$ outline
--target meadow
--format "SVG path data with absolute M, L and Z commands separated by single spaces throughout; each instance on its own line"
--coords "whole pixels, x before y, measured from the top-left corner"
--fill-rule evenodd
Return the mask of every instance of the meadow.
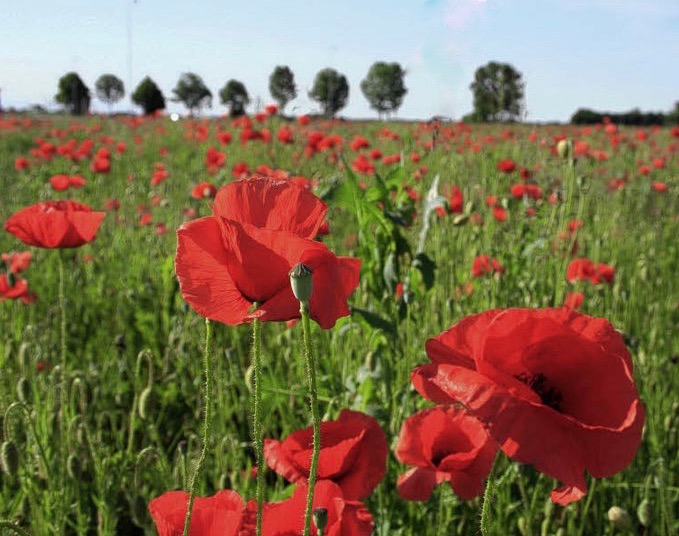
M 20 271 L 4 265 L 8 285 L 23 277 L 29 288 L 14 300 L 9 287 L 0 287 L 0 413 L 2 420 L 3 463 L 0 478 L 0 534 L 156 534 L 147 504 L 167 491 L 187 488 L 202 445 L 205 321 L 184 299 L 175 274 L 176 230 L 184 223 L 210 214 L 215 190 L 255 173 L 290 181 L 328 204 L 327 226 L 319 238 L 334 254 L 361 259 L 360 284 L 347 300 L 352 312 L 325 330 L 312 321 L 313 351 L 317 360 L 320 413 L 324 420 L 336 419 L 344 408 L 374 416 L 389 446 L 384 477 L 364 501 L 378 535 L 478 535 L 482 497 L 464 501 L 445 483 L 436 487 L 428 501 L 406 501 L 397 494 L 397 480 L 408 468 L 394 456 L 402 424 L 418 410 L 433 406 L 411 386 L 411 371 L 428 361 L 424 343 L 470 315 L 498 308 L 568 308 L 609 321 L 621 333 L 634 363 L 634 383 L 647 415 L 634 462 L 613 477 L 596 479 L 587 474 L 588 494 L 564 508 L 549 501 L 556 480 L 501 453 L 492 470 L 493 486 L 486 503 L 492 533 L 531 535 L 678 534 L 679 530 L 679 240 L 679 129 L 637 128 L 603 124 L 587 127 L 438 123 L 328 121 L 263 113 L 249 118 L 190 119 L 0 115 L 0 223 L 24 207 L 49 199 L 74 199 L 106 214 L 94 240 L 76 249 L 31 248 L 6 231 L 0 232 L 0 253 L 31 251 L 30 264 Z M 251 324 L 213 323 L 212 429 L 197 495 L 232 488 L 248 501 L 253 495 Z M 301 323 L 261 322 L 263 435 L 278 440 L 310 425 Z M 267 502 L 290 498 L 295 487 L 270 469 L 264 475 Z

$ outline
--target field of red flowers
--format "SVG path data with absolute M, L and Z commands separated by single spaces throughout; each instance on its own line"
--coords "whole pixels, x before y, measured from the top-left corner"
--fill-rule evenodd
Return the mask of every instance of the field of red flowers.
M 679 129 L 621 127 L 608 122 L 593 127 L 325 121 L 308 117 L 283 118 L 271 107 L 253 117 L 179 120 L 127 117 L 0 116 L 0 371 L 0 534 L 200 535 L 363 535 L 518 534 L 523 535 L 676 534 L 679 530 L 679 241 Z

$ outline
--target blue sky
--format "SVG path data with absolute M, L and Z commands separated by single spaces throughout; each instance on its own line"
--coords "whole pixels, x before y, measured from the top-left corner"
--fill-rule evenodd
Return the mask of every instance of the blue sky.
M 3 106 L 52 105 L 59 76 L 75 69 L 92 89 L 98 75 L 109 72 L 119 75 L 130 91 L 128 22 L 132 21 L 131 75 L 133 88 L 146 75 L 153 77 L 168 98 L 182 72 L 191 71 L 201 75 L 215 96 L 211 113 L 224 113 L 216 95 L 230 77 L 244 81 L 253 102 L 259 97 L 264 104 L 272 101 L 268 91 L 268 76 L 276 65 L 289 65 L 295 74 L 299 96 L 287 109 L 299 114 L 319 109 L 306 95 L 316 72 L 330 65 L 346 75 L 350 85 L 349 105 L 340 113 L 350 117 L 374 117 L 358 87 L 373 61 L 397 61 L 407 69 L 406 85 L 409 89 L 398 115 L 405 118 L 427 118 L 437 114 L 458 118 L 472 110 L 471 82 L 476 68 L 492 60 L 511 63 L 524 75 L 528 121 L 567 120 L 579 106 L 619 112 L 638 107 L 644 110 L 669 110 L 679 98 L 679 0 L 415 0 L 242 0 L 162 0 L 33 0 L 29 2 L 1 1 L 0 13 L 0 84 Z M 170 111 L 183 111 L 181 105 L 170 102 Z M 94 110 L 105 110 L 105 106 L 94 100 Z M 127 96 L 120 109 L 132 108 Z

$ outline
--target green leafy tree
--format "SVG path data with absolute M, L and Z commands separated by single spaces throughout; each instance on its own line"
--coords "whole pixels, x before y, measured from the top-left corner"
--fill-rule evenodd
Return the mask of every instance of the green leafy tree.
M 309 97 L 319 102 L 325 115 L 329 117 L 333 116 L 346 105 L 349 93 L 349 86 L 346 77 L 332 68 L 327 68 L 318 72 L 315 78 L 313 86 L 309 93 Z
M 231 116 L 235 117 L 243 115 L 245 112 L 245 108 L 250 102 L 248 94 L 245 86 L 242 82 L 232 79 L 230 79 L 220 91 L 219 95 L 222 104 L 229 107 Z
M 666 124 L 676 125 L 674 124 L 679 125 L 679 101 L 677 101 L 674 105 L 674 109 L 666 115 L 665 120 Z
M 165 108 L 165 99 L 162 92 L 151 78 L 147 76 L 139 84 L 132 95 L 132 101 L 143 108 L 146 115 L 149 115 L 157 111 Z
M 404 82 L 405 72 L 398 63 L 375 62 L 371 67 L 365 79 L 361 82 L 360 86 L 363 93 L 372 108 L 376 110 L 380 116 L 384 113 L 389 114 L 396 111 L 400 106 L 404 97 L 407 92 Z
M 281 112 L 285 107 L 287 103 L 296 98 L 297 91 L 294 79 L 294 75 L 290 68 L 286 66 L 276 66 L 269 79 L 269 90 L 272 96 L 279 104 Z
M 181 102 L 188 108 L 191 115 L 199 111 L 204 107 L 210 108 L 212 104 L 212 94 L 205 84 L 202 78 L 194 73 L 183 73 L 173 90 L 174 96 L 173 100 L 176 102 Z
M 111 74 L 104 74 L 99 77 L 95 83 L 95 91 L 98 99 L 110 106 L 111 105 L 121 100 L 125 94 L 124 84 L 119 78 Z
M 58 85 L 58 92 L 55 97 L 56 101 L 64 105 L 67 110 L 72 114 L 77 115 L 81 115 L 88 112 L 91 98 L 89 89 L 76 72 L 69 72 L 60 78 Z
M 524 84 L 521 73 L 509 64 L 491 62 L 476 70 L 474 80 L 470 87 L 473 93 L 474 109 L 471 119 L 482 122 L 502 122 L 519 120 L 524 110 Z

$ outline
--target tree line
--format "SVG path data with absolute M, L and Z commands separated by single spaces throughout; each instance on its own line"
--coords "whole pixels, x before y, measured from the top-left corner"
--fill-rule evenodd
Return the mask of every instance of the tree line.
M 515 121 L 520 119 L 524 109 L 523 98 L 524 85 L 521 74 L 510 65 L 492 62 L 476 70 L 474 81 L 470 87 L 474 95 L 474 112 L 463 119 L 469 121 Z M 406 71 L 400 64 L 378 61 L 373 64 L 360 84 L 361 91 L 379 117 L 391 115 L 399 109 L 407 92 L 405 84 Z M 316 74 L 313 85 L 308 94 L 310 98 L 318 102 L 325 116 L 332 117 L 346 105 L 349 94 L 349 84 L 345 75 L 332 68 L 324 68 Z M 172 92 L 172 101 L 183 103 L 191 114 L 212 106 L 213 95 L 201 77 L 194 73 L 183 73 Z M 91 100 L 90 90 L 76 72 L 69 72 L 59 80 L 56 100 L 73 114 L 87 113 Z M 297 87 L 292 70 L 286 66 L 276 66 L 269 78 L 269 91 L 282 113 L 287 104 L 297 97 Z M 142 108 L 145 114 L 151 114 L 166 107 L 166 100 L 164 94 L 155 82 L 148 75 L 139 84 L 131 95 L 132 102 Z M 221 89 L 218 94 L 221 104 L 227 106 L 231 116 L 243 115 L 251 100 L 244 83 L 231 78 Z M 96 97 L 110 107 L 125 96 L 125 88 L 121 79 L 111 73 L 99 77 L 95 84 Z

